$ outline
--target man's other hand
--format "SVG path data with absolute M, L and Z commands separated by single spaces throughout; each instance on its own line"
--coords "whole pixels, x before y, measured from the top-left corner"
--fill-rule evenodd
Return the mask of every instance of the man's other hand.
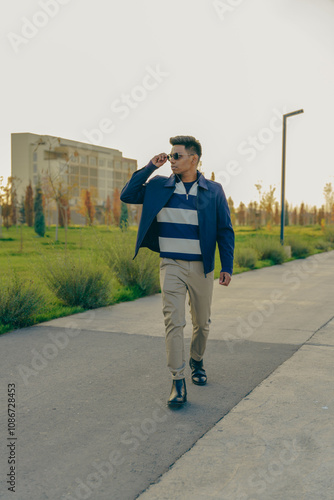
M 225 272 L 222 272 L 220 273 L 219 284 L 224 286 L 228 286 L 231 281 L 231 275 L 229 273 Z
M 154 156 L 151 161 L 155 166 L 159 168 L 160 167 L 164 164 L 166 163 L 167 159 L 167 154 L 165 153 L 161 153 L 161 154 Z

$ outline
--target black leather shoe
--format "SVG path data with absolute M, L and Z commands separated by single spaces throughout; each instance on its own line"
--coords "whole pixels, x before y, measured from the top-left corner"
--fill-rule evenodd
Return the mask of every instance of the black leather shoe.
M 187 393 L 186 388 L 185 379 L 180 379 L 182 380 L 173 380 L 171 391 L 167 404 L 170 406 L 174 406 L 178 407 L 182 405 L 186 402 L 187 398 Z
M 191 378 L 192 376 L 192 382 L 197 385 L 205 385 L 207 382 L 207 378 L 205 370 L 203 367 L 203 360 L 199 361 L 197 361 L 192 358 L 191 357 L 189 363 L 191 370 L 192 368 L 192 373 Z

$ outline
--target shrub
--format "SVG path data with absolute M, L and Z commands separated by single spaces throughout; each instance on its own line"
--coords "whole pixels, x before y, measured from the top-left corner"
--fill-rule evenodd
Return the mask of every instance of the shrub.
M 91 261 L 83 260 L 79 258 L 75 260 L 65 255 L 60 255 L 52 261 L 48 259 L 44 267 L 43 277 L 48 287 L 64 305 L 71 306 L 80 306 L 86 309 L 91 309 L 101 307 L 108 305 L 110 296 L 110 279 L 106 274 L 104 269 Z
M 252 269 L 255 267 L 258 257 L 256 250 L 252 248 L 237 248 L 235 254 L 235 261 L 238 265 L 240 267 L 248 268 Z
M 300 258 L 304 258 L 311 254 L 312 250 L 312 248 L 309 244 L 304 241 L 300 239 L 294 238 L 289 238 L 287 244 L 291 246 L 291 253 L 293 257 Z
M 259 238 L 254 241 L 254 246 L 257 251 L 259 255 L 260 260 L 271 260 L 275 264 L 281 264 L 286 260 L 286 255 L 283 248 L 279 242 L 268 238 Z
M 33 284 L 33 281 L 24 281 L 17 276 L 15 272 L 12 272 L 5 283 L 2 279 L 0 295 L 0 323 L 4 325 L 10 325 L 14 327 L 22 327 L 31 325 L 33 315 L 38 312 L 44 303 L 43 298 Z
M 333 243 L 334 243 L 334 227 L 325 227 L 324 234 L 325 239 L 330 242 Z
M 111 235 L 112 240 L 109 245 L 104 245 L 104 250 L 103 255 L 106 263 L 114 273 L 121 285 L 134 289 L 138 296 L 143 296 L 153 294 L 160 291 L 159 274 L 159 255 L 145 248 L 141 249 L 135 260 L 133 260 L 134 250 L 134 243 L 131 232 L 113 232 Z
M 316 241 L 315 248 L 317 249 L 325 251 L 328 251 L 332 249 L 332 245 L 330 241 L 320 240 L 317 243 Z

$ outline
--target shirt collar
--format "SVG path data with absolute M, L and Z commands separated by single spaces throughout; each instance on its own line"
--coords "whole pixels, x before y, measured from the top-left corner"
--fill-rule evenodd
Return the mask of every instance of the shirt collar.
M 199 186 L 204 189 L 208 190 L 208 187 L 207 182 L 203 174 L 197 170 L 197 174 L 198 186 Z M 175 174 L 172 174 L 167 180 L 166 184 L 165 182 L 165 187 L 175 187 L 176 181 L 177 183 L 177 178 Z

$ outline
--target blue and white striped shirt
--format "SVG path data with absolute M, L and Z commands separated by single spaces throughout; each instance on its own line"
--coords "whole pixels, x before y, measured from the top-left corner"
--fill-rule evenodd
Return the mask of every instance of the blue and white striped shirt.
M 174 259 L 191 260 L 202 260 L 202 253 L 200 248 L 197 206 L 197 180 L 192 183 L 184 183 L 192 186 L 187 194 L 186 186 L 181 182 L 177 183 L 173 194 L 165 206 L 160 211 L 157 216 L 159 235 L 160 257 L 165 257 Z

